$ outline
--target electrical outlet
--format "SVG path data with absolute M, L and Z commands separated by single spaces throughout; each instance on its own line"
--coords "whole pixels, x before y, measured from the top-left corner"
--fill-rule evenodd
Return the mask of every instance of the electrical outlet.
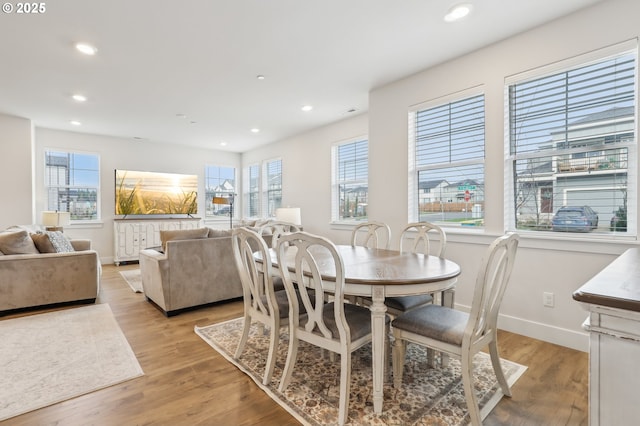
M 554 307 L 554 294 L 550 292 L 544 292 L 543 295 L 543 305 L 547 307 Z

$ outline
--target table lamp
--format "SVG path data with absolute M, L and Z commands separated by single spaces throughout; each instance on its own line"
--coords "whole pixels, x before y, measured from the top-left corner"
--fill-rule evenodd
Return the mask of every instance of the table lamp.
M 300 208 L 294 207 L 287 207 L 281 208 L 276 209 L 275 215 L 277 220 L 283 222 L 291 223 L 297 225 L 301 225 L 301 213 Z
M 47 231 L 58 231 L 63 232 L 63 227 L 70 225 L 70 213 L 62 211 L 42 211 L 42 223 Z

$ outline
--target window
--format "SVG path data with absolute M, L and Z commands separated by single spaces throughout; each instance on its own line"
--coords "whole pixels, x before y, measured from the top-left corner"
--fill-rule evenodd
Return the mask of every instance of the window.
M 275 216 L 275 210 L 281 206 L 282 196 L 282 160 L 279 159 L 267 161 L 264 165 L 263 171 L 264 181 L 263 191 L 264 195 L 263 200 L 266 203 L 262 212 L 268 217 Z
M 244 181 L 248 182 L 247 189 L 245 193 L 245 216 L 255 218 L 260 216 L 260 166 L 256 164 L 248 167 Z
M 484 209 L 485 108 L 483 94 L 478 94 L 478 90 L 474 89 L 453 96 L 448 99 L 421 105 L 409 112 L 409 221 L 425 221 L 437 223 L 443 226 L 483 226 Z
M 70 213 L 71 221 L 91 221 L 99 219 L 99 208 L 98 204 L 100 183 L 99 156 L 94 154 L 90 154 L 45 150 L 45 188 L 47 193 L 45 210 L 65 211 Z
M 230 211 L 230 206 L 221 204 L 212 204 L 213 197 L 235 197 L 236 184 L 235 179 L 235 168 L 231 167 L 213 166 L 207 166 L 205 170 L 205 217 L 210 218 L 219 218 L 221 217 L 228 218 Z
M 367 220 L 368 190 L 368 139 L 358 138 L 359 139 L 337 144 L 332 147 L 333 170 L 332 207 L 332 220 L 337 221 L 353 220 L 360 221 Z
M 587 62 L 585 58 L 564 69 L 507 81 L 508 110 L 509 114 L 507 172 L 512 186 L 508 208 L 509 228 L 519 230 L 576 232 L 602 234 L 620 233 L 626 235 L 633 233 L 627 227 L 627 210 L 631 218 L 635 217 L 635 179 L 627 179 L 630 172 L 636 173 L 635 124 L 635 104 L 636 50 Z

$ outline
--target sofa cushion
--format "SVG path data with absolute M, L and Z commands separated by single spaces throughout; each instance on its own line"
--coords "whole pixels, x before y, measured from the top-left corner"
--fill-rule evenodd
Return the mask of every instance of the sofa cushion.
M 230 237 L 232 234 L 232 230 L 224 230 L 209 228 L 208 235 L 209 238 L 226 237 Z
M 175 240 L 179 240 L 198 239 L 207 238 L 209 233 L 209 228 L 204 227 L 204 228 L 189 229 L 183 230 L 160 230 L 160 237 L 163 251 L 167 252 L 166 251 L 166 245 L 167 241 Z
M 37 248 L 40 253 L 55 253 L 56 249 L 51 242 L 48 235 L 42 232 L 38 233 L 33 233 L 30 235 Z
M 24 230 L 14 230 L 10 231 L 0 232 L 0 251 L 5 254 L 38 254 L 39 252 L 30 236 L 28 231 Z

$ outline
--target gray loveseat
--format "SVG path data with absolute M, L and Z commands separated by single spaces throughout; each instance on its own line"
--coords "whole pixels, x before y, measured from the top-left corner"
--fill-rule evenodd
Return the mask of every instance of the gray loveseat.
M 140 265 L 144 295 L 168 316 L 174 315 L 188 309 L 221 301 L 242 297 L 243 293 L 241 282 L 233 257 L 231 238 L 231 231 L 224 231 L 207 228 L 200 228 L 191 230 L 161 231 L 162 247 L 145 249 L 140 252 Z
M 91 249 L 91 240 L 61 240 L 66 246 L 66 252 L 58 245 L 51 242 L 54 237 L 60 237 L 60 233 L 47 233 L 32 227 L 13 227 L 0 233 L 0 316 L 23 309 L 56 304 L 81 303 L 93 303 L 97 297 L 101 270 L 98 253 Z

